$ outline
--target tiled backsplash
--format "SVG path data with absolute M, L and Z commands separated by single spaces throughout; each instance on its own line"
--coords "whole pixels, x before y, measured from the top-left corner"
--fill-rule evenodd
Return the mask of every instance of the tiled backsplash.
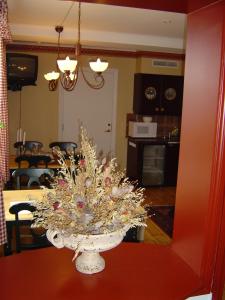
M 175 116 L 166 116 L 152 115 L 152 122 L 156 122 L 157 124 L 157 136 L 159 137 L 168 136 L 174 128 L 178 128 L 179 132 L 180 132 L 181 121 L 181 117 Z M 128 127 L 129 121 L 133 121 L 142 122 L 143 120 L 143 115 L 129 114 L 127 114 L 127 126 L 126 137 L 128 132 Z

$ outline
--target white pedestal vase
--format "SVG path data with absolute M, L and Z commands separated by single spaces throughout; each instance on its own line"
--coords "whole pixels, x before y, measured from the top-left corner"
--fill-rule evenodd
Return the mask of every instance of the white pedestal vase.
M 105 261 L 103 257 L 97 252 L 82 252 L 82 254 L 78 256 L 75 263 L 76 267 L 77 270 L 82 273 L 91 274 L 101 272 L 105 267 Z
M 113 248 L 120 244 L 124 237 L 129 227 L 126 227 L 120 230 L 105 234 L 93 235 L 80 235 L 82 234 L 66 236 L 61 232 L 57 231 L 47 230 L 46 234 L 48 239 L 55 247 L 60 248 L 66 247 L 76 252 L 75 257 L 81 252 L 81 255 L 77 257 L 75 262 L 76 268 L 80 273 L 90 274 L 97 273 L 105 269 L 105 261 L 103 257 L 99 253 Z

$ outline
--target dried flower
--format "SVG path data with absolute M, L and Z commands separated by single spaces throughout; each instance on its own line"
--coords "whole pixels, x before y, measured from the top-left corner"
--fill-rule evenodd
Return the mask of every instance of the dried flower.
M 88 177 L 85 179 L 85 185 L 88 189 L 92 184 L 92 179 Z
M 55 211 L 56 210 L 60 207 L 60 203 L 57 201 L 53 203 L 53 207 Z
M 146 213 L 142 205 L 144 199 L 143 194 L 144 188 L 135 188 L 125 176 L 123 172 L 117 170 L 117 165 L 114 158 L 109 161 L 105 159 L 98 161 L 96 158 L 96 148 L 89 139 L 85 130 L 81 127 L 81 141 L 80 160 L 76 163 L 73 155 L 71 155 L 69 161 L 65 160 L 63 155 L 60 151 L 56 151 L 59 158 L 60 169 L 52 184 L 53 190 L 47 190 L 42 200 L 36 203 L 35 221 L 34 226 L 41 226 L 47 229 L 57 230 L 67 234 L 98 234 L 111 232 L 122 228 L 125 226 L 131 227 L 136 226 L 145 226 L 145 221 Z

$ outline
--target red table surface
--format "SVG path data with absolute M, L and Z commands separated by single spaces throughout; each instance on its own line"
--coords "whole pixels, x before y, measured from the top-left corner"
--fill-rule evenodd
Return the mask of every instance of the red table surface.
M 88 275 L 80 273 L 76 270 L 73 262 L 71 261 L 74 253 L 70 250 L 66 249 L 57 249 L 53 247 L 37 250 L 27 251 L 0 259 L 0 300 L 11 300 L 15 299 L 20 300 L 70 300 L 74 299 L 83 300 L 91 299 L 106 300 L 113 299 L 117 300 L 122 299 L 126 300 L 130 299 L 141 300 L 145 299 L 160 300 L 168 300 L 185 299 L 192 291 L 196 289 L 199 283 L 197 277 L 188 266 L 171 251 L 170 247 L 153 245 L 141 243 L 124 243 L 109 251 L 103 252 L 102 255 L 105 259 L 106 265 L 105 269 L 101 272 L 96 274 Z

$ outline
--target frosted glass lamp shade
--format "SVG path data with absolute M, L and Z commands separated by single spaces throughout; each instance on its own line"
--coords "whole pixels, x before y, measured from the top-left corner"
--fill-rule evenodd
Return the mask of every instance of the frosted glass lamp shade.
M 57 60 L 57 63 L 59 68 L 61 72 L 65 73 L 66 71 L 70 71 L 71 73 L 75 71 L 77 64 L 77 60 L 70 60 L 70 59 L 67 55 L 66 59 L 62 60 Z
M 60 74 L 60 73 L 52 71 L 53 72 L 50 72 L 46 74 L 44 74 L 44 78 L 49 81 L 52 80 L 57 80 L 59 78 Z
M 93 60 L 89 62 L 90 67 L 93 71 L 97 73 L 101 73 L 105 71 L 108 67 L 109 63 L 106 61 L 101 61 L 99 57 L 96 61 L 93 61 Z

